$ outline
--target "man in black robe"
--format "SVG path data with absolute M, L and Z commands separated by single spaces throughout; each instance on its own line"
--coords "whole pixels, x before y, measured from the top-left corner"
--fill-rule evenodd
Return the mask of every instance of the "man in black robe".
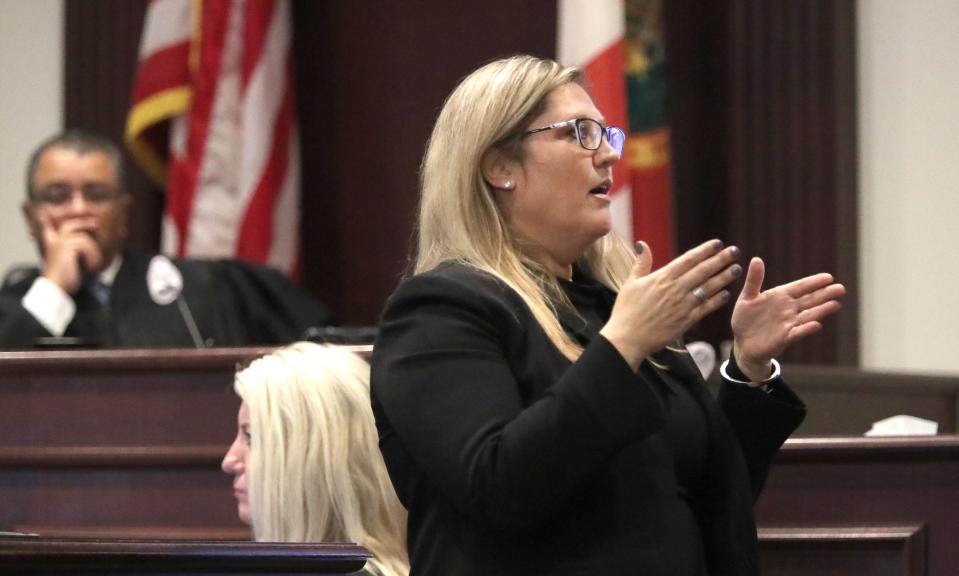
M 15 268 L 5 276 L 0 294 L 0 348 L 25 348 L 72 343 L 83 346 L 122 347 L 176 347 L 280 344 L 302 338 L 307 329 L 331 323 L 327 310 L 276 270 L 237 260 L 172 260 L 125 251 L 130 197 L 123 185 L 123 168 L 121 152 L 110 141 L 81 131 L 68 131 L 44 142 L 32 155 L 27 174 L 27 197 L 21 207 L 42 258 L 40 267 Z

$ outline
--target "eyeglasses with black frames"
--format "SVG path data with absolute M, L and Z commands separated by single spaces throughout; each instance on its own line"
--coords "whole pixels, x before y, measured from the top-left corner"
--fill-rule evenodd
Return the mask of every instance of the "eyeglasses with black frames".
M 578 142 L 584 149 L 592 151 L 597 150 L 601 145 L 604 136 L 621 158 L 625 140 L 625 134 L 622 129 L 612 126 L 606 127 L 596 120 L 589 118 L 578 118 L 552 124 L 548 126 L 527 130 L 523 135 L 529 135 L 550 130 L 568 127 L 574 127 Z
M 103 205 L 109 203 L 117 197 L 117 191 L 111 186 L 100 183 L 90 183 L 77 187 L 72 186 L 66 183 L 54 183 L 34 191 L 31 195 L 31 200 L 36 203 L 40 203 L 55 206 L 62 206 L 71 201 L 75 192 L 79 192 L 85 202 L 92 205 Z

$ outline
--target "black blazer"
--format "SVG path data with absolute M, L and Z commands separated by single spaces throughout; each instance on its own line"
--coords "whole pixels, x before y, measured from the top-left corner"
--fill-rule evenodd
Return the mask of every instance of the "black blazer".
M 677 491 L 672 455 L 662 433 L 667 414 L 649 379 L 688 387 L 704 409 L 709 433 L 709 497 L 702 528 L 710 575 L 757 575 L 757 537 L 751 508 L 775 451 L 805 415 L 802 404 L 781 381 L 770 392 L 724 382 L 718 401 L 710 395 L 688 355 L 662 352 L 667 371 L 647 365 L 636 375 L 610 343 L 600 336 L 594 337 L 576 363 L 571 363 L 553 346 L 518 295 L 494 277 L 464 265 L 448 263 L 403 282 L 386 305 L 372 360 L 372 395 L 381 448 L 396 491 L 409 512 L 409 548 L 413 576 L 572 574 L 671 574 L 669 558 L 685 550 L 662 550 L 658 534 L 672 521 L 664 504 Z
M 237 260 L 184 260 L 175 262 L 184 279 L 182 296 L 196 322 L 201 337 L 208 345 L 227 346 L 287 343 L 301 338 L 306 328 L 328 324 L 331 317 L 325 308 L 275 270 Z M 91 345 L 109 347 L 193 347 L 194 343 L 177 303 L 160 306 L 153 302 L 148 290 L 146 276 L 151 256 L 128 251 L 113 283 L 108 305 L 105 309 L 81 291 L 73 297 L 77 311 L 64 336 L 78 337 Z M 0 348 L 32 348 L 38 338 L 49 337 L 50 333 L 22 306 L 22 299 L 40 273 L 36 267 L 19 269 L 7 275 L 0 291 Z

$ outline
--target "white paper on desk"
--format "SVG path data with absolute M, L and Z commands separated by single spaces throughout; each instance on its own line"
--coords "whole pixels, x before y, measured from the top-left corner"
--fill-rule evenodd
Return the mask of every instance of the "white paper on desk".
M 938 430 L 938 423 L 934 421 L 907 415 L 897 415 L 873 423 L 871 429 L 865 433 L 865 436 L 919 436 L 936 435 Z

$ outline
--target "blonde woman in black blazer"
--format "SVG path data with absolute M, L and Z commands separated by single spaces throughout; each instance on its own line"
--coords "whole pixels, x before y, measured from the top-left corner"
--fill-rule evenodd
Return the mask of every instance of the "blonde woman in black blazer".
M 733 299 L 726 286 L 742 273 L 738 250 L 710 240 L 652 273 L 649 247 L 639 242 L 636 255 L 610 231 L 609 196 L 611 169 L 622 153 L 623 132 L 606 125 L 581 83 L 580 71 L 534 57 L 520 56 L 491 63 L 465 78 L 449 97 L 437 121 L 423 163 L 416 274 L 402 283 L 386 306 L 373 356 L 373 401 L 382 452 L 398 495 L 408 510 L 408 540 L 412 575 L 752 575 L 758 573 L 753 503 L 774 453 L 805 415 L 801 401 L 784 385 L 774 358 L 791 343 L 820 329 L 820 320 L 836 311 L 843 288 L 824 273 L 761 292 L 764 264 L 755 257 L 733 311 L 734 359 L 723 367 L 724 383 L 718 398 L 712 398 L 678 338 L 696 321 Z

